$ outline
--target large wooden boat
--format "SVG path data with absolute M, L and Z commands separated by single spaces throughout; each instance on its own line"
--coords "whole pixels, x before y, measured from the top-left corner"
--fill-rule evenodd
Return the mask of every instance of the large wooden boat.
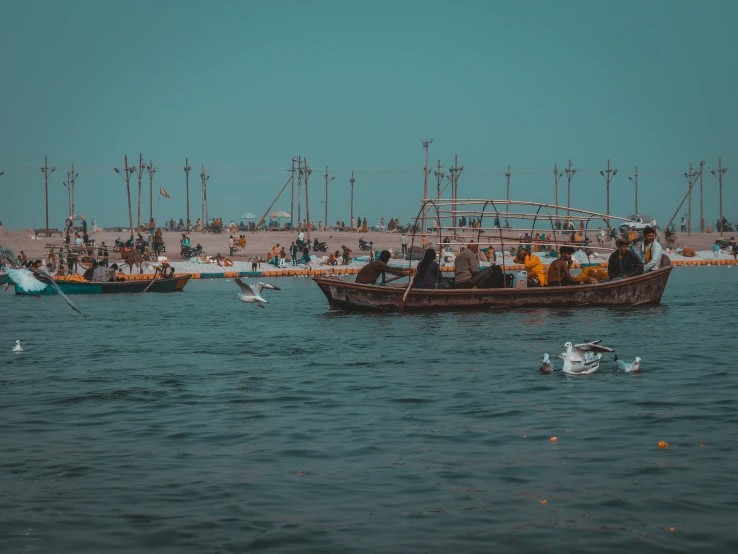
M 181 291 L 190 278 L 190 274 L 169 278 L 151 280 L 110 282 L 56 281 L 57 286 L 65 295 L 82 294 L 106 294 L 129 293 L 142 293 L 151 285 L 147 292 L 156 292 L 160 293 Z M 19 284 L 14 284 L 16 295 L 45 295 L 58 294 L 52 286 L 48 285 L 42 291 L 25 291 Z
M 594 284 L 554 287 L 483 289 L 412 289 L 405 298 L 404 312 L 472 310 L 481 310 L 503 308 L 555 306 L 633 306 L 659 303 L 673 266 L 666 267 L 635 277 Z M 394 312 L 399 311 L 406 287 L 359 284 L 335 277 L 315 276 L 314 280 L 328 299 L 330 308 L 351 311 L 371 311 Z

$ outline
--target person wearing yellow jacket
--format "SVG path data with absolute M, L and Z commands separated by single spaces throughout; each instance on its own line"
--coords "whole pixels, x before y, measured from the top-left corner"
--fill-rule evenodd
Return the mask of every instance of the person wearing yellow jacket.
M 528 276 L 528 287 L 546 286 L 547 284 L 546 273 L 543 264 L 538 256 L 531 253 L 526 249 L 519 249 L 514 260 L 517 263 L 524 263 Z

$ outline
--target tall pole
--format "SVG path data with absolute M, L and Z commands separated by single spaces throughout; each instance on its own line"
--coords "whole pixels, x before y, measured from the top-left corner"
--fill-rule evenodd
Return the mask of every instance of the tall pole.
M 328 227 L 328 185 L 329 181 L 328 166 L 326 166 L 325 179 L 325 208 L 324 225 Z
M 72 217 L 74 217 L 75 209 L 75 196 L 76 176 L 74 163 L 72 163 L 71 184 L 71 203 Z
M 207 221 L 209 216 L 208 211 L 207 186 L 207 182 L 211 176 L 205 174 L 204 165 L 201 165 L 201 174 L 202 204 L 203 215 L 202 216 L 203 224 L 207 226 Z
M 699 178 L 699 173 L 694 172 L 693 167 L 690 161 L 689 169 L 688 173 L 684 173 L 684 176 L 687 178 L 689 186 L 687 197 L 689 201 L 688 206 L 687 234 L 691 236 L 691 202 L 692 190 L 697 181 L 698 176 Z
M 428 178 L 430 171 L 429 172 L 428 155 L 428 148 L 429 144 L 433 142 L 432 138 L 428 140 L 420 140 L 425 150 L 425 156 L 424 179 L 424 186 L 423 203 L 424 203 L 428 200 Z M 424 204 L 423 215 L 423 223 L 424 227 L 427 227 L 427 221 L 426 223 L 427 213 L 427 208 Z
M 41 170 L 44 174 L 45 178 L 45 207 L 46 219 L 45 217 L 46 225 L 46 236 L 50 235 L 48 231 L 49 227 L 48 204 L 48 176 L 56 170 L 56 167 L 49 168 L 48 165 L 47 157 L 45 157 L 45 163 Z
M 618 169 L 611 169 L 610 164 L 610 158 L 607 161 L 607 168 L 604 172 L 600 170 L 600 174 L 605 178 L 606 184 L 607 208 L 606 213 L 608 217 L 610 214 L 610 183 L 613 176 L 617 175 Z
M 298 232 L 300 231 L 302 226 L 301 213 L 301 201 L 300 203 L 301 195 L 301 186 L 303 173 L 302 164 L 302 159 L 298 155 L 298 177 L 297 200 L 297 216 L 298 220 L 297 225 Z
M 291 183 L 292 192 L 291 201 L 290 211 L 291 223 L 291 230 L 295 229 L 294 221 L 295 222 L 294 202 L 295 182 L 295 163 L 298 159 L 294 157 L 292 159 L 292 165 L 291 174 L 292 172 Z
M 354 176 L 354 172 L 352 169 L 352 175 L 350 181 L 351 185 L 350 206 L 350 222 L 353 222 L 353 215 L 354 193 L 354 186 L 355 180 Z
M 634 183 L 635 189 L 635 210 L 634 214 L 638 215 L 639 214 L 638 209 L 638 168 L 636 165 L 635 168 L 634 176 L 632 177 L 629 176 L 628 179 L 632 181 Z
M 328 186 L 329 182 L 335 179 L 335 177 L 329 177 L 328 166 L 326 166 L 326 170 L 325 177 L 326 181 L 325 186 L 325 219 L 324 224 L 326 228 L 328 225 Z
M 437 182 L 437 194 L 436 199 L 438 200 L 440 199 L 441 189 L 441 183 L 444 176 L 445 178 L 445 173 L 441 171 L 441 167 L 442 168 L 440 159 L 439 158 L 437 167 L 437 171 L 435 171 L 435 174 Z
M 188 179 L 189 173 L 191 169 L 188 162 L 188 158 L 186 158 L 186 163 L 184 169 L 186 176 L 186 219 L 185 226 L 188 232 L 189 230 L 190 215 L 189 204 L 189 190 Z
M 555 162 L 554 167 L 554 171 L 555 193 L 555 197 L 556 213 L 557 219 L 559 211 L 558 208 L 559 203 L 558 198 L 558 184 L 559 180 L 564 174 L 564 172 L 558 172 L 557 165 Z
M 304 159 L 305 186 L 305 194 L 306 196 L 305 203 L 307 227 L 307 238 L 309 242 L 311 235 L 311 225 L 309 213 L 309 196 L 308 183 L 309 177 L 313 170 L 307 166 L 307 159 Z
M 149 174 L 150 180 L 150 220 L 154 219 L 153 218 L 153 176 L 157 169 L 153 166 L 153 162 L 151 159 L 147 169 Z
M 505 174 L 507 182 L 506 197 L 506 198 L 508 202 L 507 208 L 509 208 L 510 192 L 510 178 L 511 176 L 510 165 L 508 165 L 507 171 Z M 506 217 L 506 226 L 509 222 Z M 506 208 L 506 212 L 510 211 Z
M 700 172 L 699 176 L 700 182 L 700 232 L 704 234 L 705 228 L 705 224 L 703 210 L 703 168 L 706 163 L 703 159 L 700 163 Z
M 569 209 L 571 205 L 571 182 L 573 175 L 578 171 L 572 168 L 572 162 L 573 161 L 569 160 L 568 167 L 565 171 L 567 176 L 567 222 L 570 215 L 570 211 Z
M 138 185 L 138 198 L 137 221 L 137 227 L 140 228 L 141 224 L 140 220 L 141 208 L 141 194 L 142 190 L 141 181 L 143 173 L 146 167 L 145 163 L 143 161 L 142 155 L 140 152 L 139 160 L 139 164 L 137 169 Z
M 710 172 L 718 178 L 719 188 L 719 220 L 720 236 L 723 237 L 724 228 L 723 221 L 723 213 L 722 190 L 722 181 L 724 173 L 727 171 L 727 168 L 722 167 L 722 158 L 719 158 L 718 167 L 717 171 L 713 170 Z
M 67 171 L 67 182 L 63 183 L 67 189 L 68 191 L 68 209 L 69 217 L 73 217 L 72 213 L 71 194 L 71 173 Z
M 134 235 L 132 220 L 131 196 L 130 193 L 130 183 L 129 183 L 131 171 L 129 169 L 127 159 L 127 155 L 125 155 L 125 177 L 127 190 L 127 194 L 129 217 L 130 237 L 132 242 Z

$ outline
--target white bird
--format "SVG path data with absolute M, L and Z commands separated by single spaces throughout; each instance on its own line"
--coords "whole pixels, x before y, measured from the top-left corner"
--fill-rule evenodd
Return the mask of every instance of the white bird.
M 279 287 L 266 283 L 261 282 L 245 283 L 238 277 L 235 281 L 241 289 L 241 293 L 233 298 L 237 298 L 241 301 L 247 303 L 256 303 L 259 307 L 264 308 L 264 306 L 260 303 L 270 303 L 261 297 L 261 293 L 263 289 L 281 290 Z
M 566 353 L 561 353 L 558 357 L 564 361 L 562 372 L 567 375 L 587 375 L 596 372 L 599 368 L 599 361 L 601 357 L 600 353 L 589 363 L 583 363 L 579 362 L 575 363 L 571 361 Z
M 16 353 L 20 353 L 23 352 L 23 348 L 21 347 L 20 340 L 16 340 L 16 344 L 13 346 L 12 351 Z
M 641 358 L 636 356 L 633 363 L 628 363 L 622 360 L 618 359 L 616 353 L 613 359 L 615 361 L 617 369 L 619 369 L 627 373 L 640 373 L 640 366 Z
M 584 358 L 587 352 L 615 352 L 612 348 L 600 345 L 601 340 L 586 343 L 574 345 L 570 342 L 566 342 L 562 347 L 566 348 L 566 354 L 571 362 L 581 362 Z
M 86 317 L 69 299 L 61 290 L 54 280 L 48 275 L 44 273 L 30 270 L 19 266 L 8 270 L 8 278 L 27 292 L 38 292 L 44 290 L 47 286 L 51 286 L 65 301 L 70 307 L 84 317 Z
M 544 353 L 542 362 L 539 371 L 543 374 L 549 374 L 556 370 L 551 362 L 550 357 L 548 353 Z

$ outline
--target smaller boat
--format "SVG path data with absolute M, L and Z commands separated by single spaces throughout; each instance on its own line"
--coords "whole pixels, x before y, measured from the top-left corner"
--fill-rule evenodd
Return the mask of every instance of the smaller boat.
M 65 281 L 61 280 L 55 281 L 60 290 L 66 295 L 81 294 L 108 294 L 129 293 L 156 292 L 161 293 L 181 291 L 191 277 L 190 274 L 169 278 L 135 281 L 103 282 Z M 57 294 L 56 290 L 49 286 L 40 291 L 26 291 L 19 284 L 15 284 L 15 295 L 48 295 Z

